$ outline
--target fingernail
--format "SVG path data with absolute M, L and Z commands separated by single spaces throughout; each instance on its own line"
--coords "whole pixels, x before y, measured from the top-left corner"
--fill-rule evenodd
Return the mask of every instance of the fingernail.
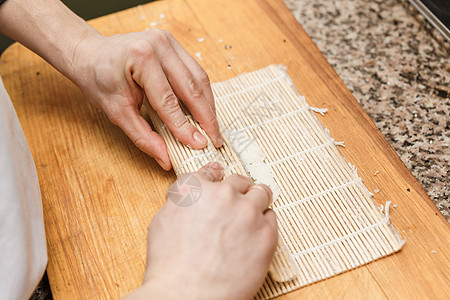
M 219 135 L 217 139 L 217 147 L 219 147 L 223 146 L 224 141 L 221 135 Z
M 212 162 L 208 164 L 208 166 L 214 169 L 219 170 L 223 170 L 223 169 L 222 165 L 218 162 Z
M 199 131 L 195 131 L 193 135 L 194 140 L 197 142 L 198 146 L 205 147 L 207 143 L 207 139 L 205 138 L 203 134 L 202 135 Z

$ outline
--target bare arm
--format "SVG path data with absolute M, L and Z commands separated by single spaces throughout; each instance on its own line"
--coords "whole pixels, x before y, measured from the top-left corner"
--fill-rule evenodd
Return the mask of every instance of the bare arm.
M 153 131 L 139 112 L 145 93 L 151 105 L 168 127 L 181 142 L 197 149 L 203 148 L 206 144 L 206 139 L 198 130 L 188 123 L 178 104 L 178 98 L 183 101 L 211 139 L 216 147 L 222 146 L 222 142 L 216 117 L 214 101 L 208 77 L 201 67 L 181 46 L 168 31 L 155 30 L 105 37 L 72 12 L 58 0 L 8 0 L 0 6 L 0 33 L 18 41 L 41 56 L 80 87 L 91 103 L 104 111 L 112 122 L 120 127 L 141 150 L 155 158 L 164 169 L 169 170 L 171 166 L 165 143 L 159 135 Z
M 73 62 L 77 46 L 80 42 L 89 37 L 101 37 L 100 33 L 71 11 L 61 2 L 57 0 L 7 0 L 0 8 L 0 33 L 9 37 L 21 43 L 42 57 L 62 73 L 71 79 L 75 77 Z

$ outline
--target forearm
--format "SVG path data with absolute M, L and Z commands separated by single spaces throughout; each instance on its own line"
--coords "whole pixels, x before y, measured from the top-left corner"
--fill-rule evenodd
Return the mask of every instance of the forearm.
M 45 59 L 63 74 L 72 79 L 73 77 L 73 58 L 79 43 L 90 36 L 99 35 L 97 31 L 76 15 L 70 10 L 59 0 L 8 0 L 0 6 L 0 33 L 5 35 L 21 43 Z

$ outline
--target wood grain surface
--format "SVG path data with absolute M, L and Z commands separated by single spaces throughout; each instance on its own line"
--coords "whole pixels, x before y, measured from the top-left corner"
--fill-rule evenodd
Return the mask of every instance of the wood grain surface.
M 251 71 L 276 63 L 285 64 L 296 87 L 312 106 L 329 108 L 329 112 L 321 120 L 337 141 L 345 141 L 346 148 L 341 151 L 347 159 L 358 167 L 359 173 L 369 190 L 380 189 L 374 198 L 379 204 L 389 200 L 398 205 L 391 213 L 393 225 L 408 239 L 401 252 L 346 273 L 281 296 L 286 299 L 302 298 L 445 299 L 450 293 L 449 283 L 450 230 L 449 225 L 407 169 L 281 0 L 169 0 L 156 2 L 96 19 L 89 23 L 106 35 L 145 30 L 153 22 L 158 22 L 157 27 L 169 30 L 192 55 L 199 51 L 203 60 L 199 61 L 214 82 L 224 80 L 246 71 Z M 118 128 L 109 123 L 105 115 L 89 105 L 77 87 L 24 47 L 14 43 L 0 58 L 0 72 L 20 119 L 34 157 L 41 185 L 49 257 L 48 274 L 53 295 L 57 299 L 108 299 L 120 297 L 140 285 L 145 264 L 147 226 L 152 217 L 163 204 L 167 186 L 174 180 L 175 174 L 161 170 L 153 160 L 139 151 Z

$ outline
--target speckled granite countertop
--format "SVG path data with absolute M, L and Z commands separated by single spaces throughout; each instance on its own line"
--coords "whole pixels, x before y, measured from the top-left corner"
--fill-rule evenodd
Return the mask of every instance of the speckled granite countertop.
M 288 6 L 336 71 L 406 165 L 422 185 L 444 216 L 450 221 L 449 175 L 450 137 L 450 65 L 449 54 L 444 47 L 433 38 L 405 7 L 400 0 L 334 0 L 284 0 Z

